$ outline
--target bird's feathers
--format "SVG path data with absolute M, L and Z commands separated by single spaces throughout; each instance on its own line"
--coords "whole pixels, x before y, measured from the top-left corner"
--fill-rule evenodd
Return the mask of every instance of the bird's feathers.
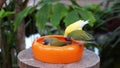
M 68 41 L 64 42 L 66 41 L 62 41 L 56 38 L 45 38 L 44 37 L 43 42 L 45 45 L 56 46 L 63 46 L 69 44 L 71 43 Z
M 75 40 L 79 40 L 84 41 L 92 40 L 93 39 L 92 35 L 91 35 L 88 33 L 82 30 L 75 30 L 71 32 L 70 32 L 67 37 L 67 38 Z
M 88 21 L 78 20 L 80 21 L 76 21 L 76 22 L 69 25 L 65 30 L 64 36 L 66 36 L 71 32 L 75 30 L 82 30 L 82 29 L 84 26 L 85 25 L 89 22 Z

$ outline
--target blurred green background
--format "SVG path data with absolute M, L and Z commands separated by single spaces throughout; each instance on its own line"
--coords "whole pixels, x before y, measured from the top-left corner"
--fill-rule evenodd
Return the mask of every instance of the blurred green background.
M 94 0 L 91 2 L 95 2 L 89 4 L 90 1 L 84 4 L 81 1 L 77 0 L 70 0 L 61 2 L 63 1 L 61 0 L 40 0 L 36 3 L 35 1 L 37 0 L 32 0 L 33 5 L 27 5 L 30 4 L 29 0 L 23 0 L 25 1 L 19 0 L 0 0 L 0 68 L 19 68 L 17 64 L 17 55 L 21 50 L 25 49 L 25 37 L 28 37 L 33 34 L 39 33 L 41 36 L 48 35 L 53 34 L 51 35 L 58 34 L 63 34 L 66 27 L 70 24 L 80 19 L 83 20 L 89 20 L 89 24 L 85 25 L 84 30 L 92 34 L 99 45 L 100 46 L 97 46 L 86 44 L 86 48 L 91 49 L 89 50 L 95 51 L 95 48 L 97 48 L 99 52 L 100 60 L 100 68 L 120 68 L 120 1 L 118 0 L 104 0 L 98 3 L 98 2 Z

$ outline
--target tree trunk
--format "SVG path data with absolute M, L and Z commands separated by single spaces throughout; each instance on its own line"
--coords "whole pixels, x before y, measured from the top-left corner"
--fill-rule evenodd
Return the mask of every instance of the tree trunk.
M 22 21 L 17 30 L 16 37 L 16 49 L 17 53 L 24 49 L 25 49 L 25 30 L 24 21 Z
M 24 20 L 23 20 L 18 27 L 18 28 L 16 32 L 16 49 L 17 53 L 24 49 L 25 49 L 25 29 Z M 15 10 L 16 12 L 15 17 L 17 17 L 17 15 L 22 9 L 23 5 L 23 1 L 21 0 L 15 0 L 15 4 L 16 2 L 15 6 Z
M 2 63 L 3 61 L 2 67 L 5 68 L 12 68 L 11 57 L 11 52 L 10 45 L 7 45 L 7 43 L 5 43 L 6 38 L 5 40 L 5 34 L 2 32 L 4 32 L 4 28 L 3 30 L 1 26 L 0 28 L 0 45 L 2 58 Z M 0 18 L 0 23 L 2 23 L 1 19 Z
M 1 9 L 3 5 L 6 0 L 0 0 L 0 7 Z
M 11 50 L 9 44 L 8 47 L 6 42 L 5 44 L 5 40 L 4 29 L 3 30 L 1 26 L 0 28 L 0 46 L 1 50 L 2 64 L 2 68 L 12 68 L 11 57 Z M 6 0 L 0 0 L 0 7 L 1 9 Z M 0 19 L 0 24 L 2 24 L 2 19 Z

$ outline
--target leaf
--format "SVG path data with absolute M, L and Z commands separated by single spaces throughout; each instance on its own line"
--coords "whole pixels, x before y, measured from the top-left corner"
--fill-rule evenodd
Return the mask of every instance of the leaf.
M 53 6 L 53 15 L 52 15 L 50 20 L 52 25 L 54 26 L 58 26 L 61 20 L 67 13 L 67 9 L 65 5 L 60 3 L 56 4 Z
M 36 25 L 40 32 L 41 32 L 41 31 L 45 26 L 45 25 L 48 20 L 50 13 L 51 5 L 50 4 L 46 4 L 42 7 L 41 8 L 35 15 L 36 23 Z
M 33 7 L 26 7 L 25 9 L 18 13 L 18 15 L 17 15 L 13 25 L 14 25 L 14 31 L 18 30 L 17 29 L 17 28 L 23 19 L 31 12 L 32 8 Z
M 11 15 L 15 13 L 16 12 L 5 12 L 3 16 L 3 17 Z
M 44 3 L 50 3 L 59 1 L 61 0 L 43 0 Z
M 112 43 L 114 44 L 110 46 L 113 48 L 117 47 L 115 46 L 118 46 L 116 45 L 120 43 L 120 38 L 119 38 L 114 42 L 116 43 Z
M 3 18 L 3 16 L 5 12 L 3 9 L 1 9 L 0 14 L 0 18 Z
M 97 10 L 101 11 L 101 6 L 100 8 L 99 4 L 93 4 L 89 5 L 86 5 L 82 7 L 89 10 L 92 10 L 99 11 Z
M 80 8 L 78 11 L 79 15 L 85 20 L 89 20 L 89 23 L 88 23 L 92 28 L 94 25 L 94 23 L 96 20 L 93 14 L 91 14 L 93 13 L 84 9 Z
M 67 26 L 80 19 L 80 18 L 77 11 L 74 10 L 74 11 L 69 12 L 65 18 L 64 21 L 66 26 Z
M 10 11 L 6 11 L 3 9 L 1 9 L 0 14 L 0 18 L 4 18 L 4 17 L 14 14 L 14 12 Z
M 72 4 L 77 6 L 80 7 L 80 5 L 78 4 L 76 0 L 70 0 Z

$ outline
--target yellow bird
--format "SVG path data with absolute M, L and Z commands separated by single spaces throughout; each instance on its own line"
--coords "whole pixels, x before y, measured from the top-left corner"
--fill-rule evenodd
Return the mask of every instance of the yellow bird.
M 80 20 L 79 21 L 75 21 L 77 22 L 71 24 L 65 29 L 64 36 L 67 37 L 69 33 L 75 30 L 82 30 L 83 27 L 87 24 L 88 24 L 88 21 Z
M 64 35 L 65 39 L 69 40 L 70 42 L 71 40 L 81 43 L 85 44 L 83 43 L 92 43 L 96 44 L 96 42 L 94 40 L 92 35 L 88 33 L 81 29 L 85 26 L 84 25 L 88 24 L 88 21 L 78 20 L 80 21 L 78 21 L 74 23 L 69 25 L 65 30 Z

